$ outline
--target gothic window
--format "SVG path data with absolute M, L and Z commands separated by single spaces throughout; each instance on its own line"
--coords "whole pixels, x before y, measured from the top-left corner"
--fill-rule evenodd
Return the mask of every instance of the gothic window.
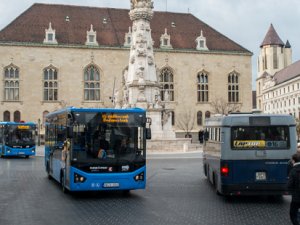
M 99 101 L 100 99 L 100 73 L 98 69 L 93 65 L 89 65 L 84 71 L 84 100 L 87 101 Z
M 50 66 L 50 67 L 44 69 L 43 80 L 43 87 L 44 91 L 43 100 L 46 101 L 57 101 L 58 99 L 58 73 L 56 69 L 54 67 Z
M 170 68 L 163 68 L 160 73 L 160 74 L 159 80 L 162 87 L 160 95 L 162 101 L 174 101 L 174 87 L 173 74 Z
M 210 111 L 206 111 L 205 114 L 205 118 L 210 118 L 211 114 Z
M 19 99 L 19 69 L 16 67 L 12 65 L 9 66 L 5 68 L 4 79 L 4 101 L 18 101 Z
M 20 122 L 21 120 L 21 115 L 20 111 L 15 111 L 14 114 L 14 122 Z
M 239 75 L 235 72 L 233 72 L 228 75 L 228 102 L 230 103 L 234 103 L 239 102 Z
M 175 112 L 173 111 L 171 111 L 171 123 L 173 127 L 175 124 Z
M 202 120 L 203 120 L 202 117 L 202 113 L 203 112 L 199 111 L 197 113 L 197 123 L 200 127 L 201 126 L 203 125 Z
M 10 121 L 10 112 L 8 111 L 4 111 L 3 116 L 3 121 L 8 122 Z
M 203 72 L 199 72 L 197 76 L 197 101 L 200 102 L 208 102 L 209 98 L 209 94 L 208 79 L 208 74 L 206 72 L 202 71 Z
M 88 32 L 87 30 L 86 43 L 84 44 L 89 45 L 98 45 L 97 39 L 97 35 L 96 31 L 93 30 L 93 26 L 91 23 L 90 29 Z
M 52 25 L 50 21 L 48 29 L 45 29 L 45 38 L 43 42 L 43 43 L 50 44 L 57 44 L 56 36 L 55 35 L 55 31 L 56 30 L 52 29 Z

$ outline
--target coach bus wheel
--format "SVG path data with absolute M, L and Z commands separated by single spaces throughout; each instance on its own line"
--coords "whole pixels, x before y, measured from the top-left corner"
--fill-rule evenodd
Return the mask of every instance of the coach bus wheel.
M 213 184 L 215 191 L 216 194 L 221 196 L 222 195 L 218 190 L 218 183 L 217 178 L 214 172 L 213 175 Z

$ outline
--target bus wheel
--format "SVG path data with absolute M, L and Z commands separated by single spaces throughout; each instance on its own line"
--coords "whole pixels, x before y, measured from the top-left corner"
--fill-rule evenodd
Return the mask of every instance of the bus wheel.
M 24 157 L 28 159 L 29 157 L 29 155 L 27 155 Z
M 207 166 L 205 164 L 203 167 L 204 171 L 204 174 L 207 178 Z
M 61 174 L 61 179 L 60 180 L 61 186 L 63 193 L 67 193 L 67 188 L 66 190 L 64 179 L 64 175 L 62 171 Z
M 218 183 L 217 178 L 214 172 L 213 175 L 213 185 L 215 189 L 215 193 L 218 195 L 222 195 L 218 190 Z
M 48 179 L 51 180 L 52 178 L 50 174 L 50 167 L 48 162 L 47 161 L 46 170 Z
M 123 190 L 122 194 L 124 195 L 122 196 L 129 197 L 130 195 L 130 190 Z

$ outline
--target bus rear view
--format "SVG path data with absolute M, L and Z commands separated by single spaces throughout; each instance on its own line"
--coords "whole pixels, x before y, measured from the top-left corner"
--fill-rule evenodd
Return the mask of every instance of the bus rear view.
M 204 164 L 206 173 L 209 179 L 214 185 L 218 193 L 226 195 L 280 195 L 287 194 L 286 185 L 288 178 L 288 161 L 296 151 L 296 135 L 295 122 L 293 117 L 288 115 L 241 114 L 234 114 L 229 116 L 225 116 L 220 119 L 218 123 L 207 122 L 207 129 L 211 134 L 205 144 L 204 151 Z M 217 135 L 213 133 L 219 130 L 219 141 L 212 138 Z M 219 152 L 220 152 L 213 157 L 212 152 Z

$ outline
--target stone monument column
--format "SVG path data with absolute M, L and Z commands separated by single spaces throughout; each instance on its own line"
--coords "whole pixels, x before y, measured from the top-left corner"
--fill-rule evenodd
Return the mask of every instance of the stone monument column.
M 126 79 L 126 84 L 128 93 L 128 103 L 130 107 L 140 107 L 146 109 L 156 108 L 160 108 L 160 90 L 157 78 L 155 64 L 154 65 L 153 42 L 151 35 L 150 22 L 153 16 L 153 2 L 150 0 L 131 0 L 131 8 L 129 15 L 133 23 L 132 28 L 132 40 L 130 52 L 128 71 Z
M 157 76 L 157 70 L 154 62 L 153 43 L 151 35 L 150 21 L 153 17 L 153 4 L 152 0 L 131 0 L 131 7 L 129 15 L 133 23 L 132 28 L 132 37 L 129 61 L 128 71 L 125 71 L 123 75 L 124 79 L 123 96 L 123 108 L 131 107 L 137 107 L 147 109 L 147 116 L 152 119 L 152 139 L 161 140 L 175 138 L 175 134 L 170 124 L 171 122 L 161 102 L 160 95 L 160 85 Z

